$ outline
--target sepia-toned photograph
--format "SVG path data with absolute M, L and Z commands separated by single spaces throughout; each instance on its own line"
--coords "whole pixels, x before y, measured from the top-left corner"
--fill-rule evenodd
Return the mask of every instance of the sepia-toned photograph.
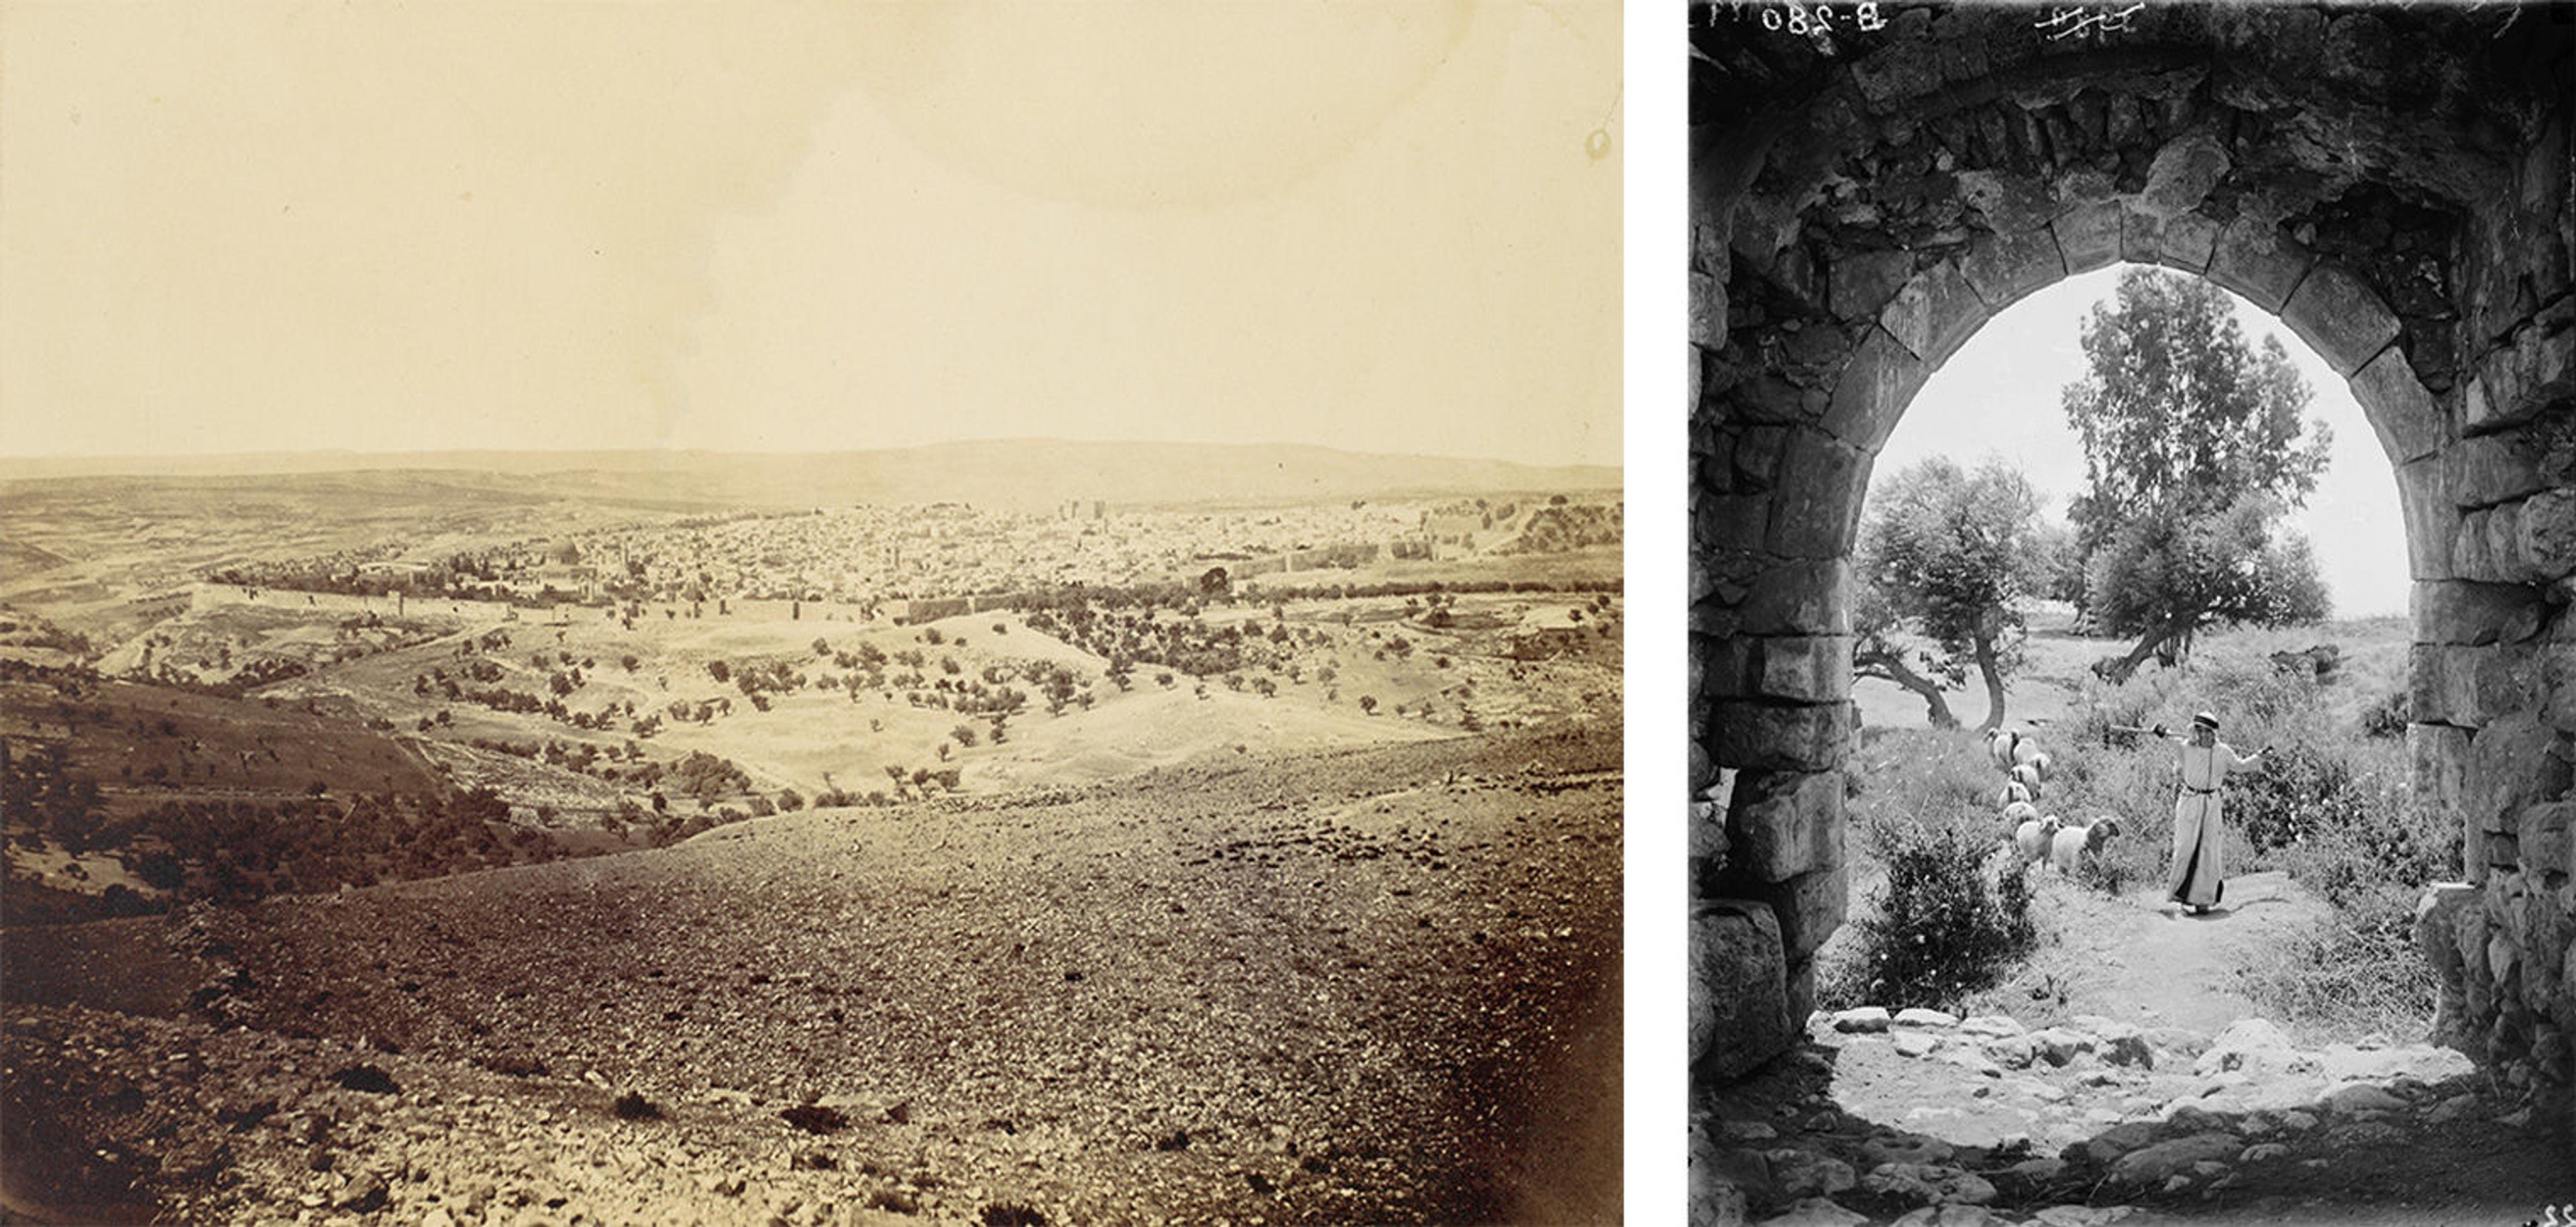
M 1586 1224 L 1623 1217 L 1622 9 L 1608 0 L 1351 3 L 348 5 L 0 4 L 0 999 L 0 1222 L 39 1224 Z
M 2576 1221 L 2576 863 L 2571 856 L 2576 547 L 2576 9 L 2564 4 L 1860 3 L 1695 3 L 1689 10 L 1690 1221 L 1699 1224 L 2534 1224 Z

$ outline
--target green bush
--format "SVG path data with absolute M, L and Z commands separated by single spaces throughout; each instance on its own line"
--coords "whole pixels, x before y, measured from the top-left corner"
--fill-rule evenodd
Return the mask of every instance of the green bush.
M 1824 985 L 1824 996 L 1831 1003 L 1948 1008 L 1999 981 L 2036 942 L 2023 875 L 2008 871 L 1990 879 L 1987 870 L 1995 844 L 1959 827 L 1906 821 L 1880 827 L 1875 838 L 1888 878 L 1873 907 L 1857 920 L 1858 956 L 1834 968 L 1835 982 Z
M 2404 738 L 2411 719 L 2411 699 L 2408 689 L 2398 688 L 2386 693 L 2379 701 L 2364 709 L 2360 722 L 2361 730 L 2365 736 L 2376 738 Z

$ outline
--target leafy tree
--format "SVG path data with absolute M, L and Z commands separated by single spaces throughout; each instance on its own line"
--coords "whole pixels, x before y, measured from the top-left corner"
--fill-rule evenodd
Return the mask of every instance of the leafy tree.
M 1989 707 L 1981 728 L 1997 727 L 2005 715 L 2007 675 L 2020 663 L 2021 601 L 2036 594 L 2038 499 L 2025 478 L 1995 457 L 1970 472 L 1946 457 L 1933 457 L 1906 468 L 1873 491 L 1861 530 L 1858 570 L 1862 581 L 1855 622 L 1855 673 L 1896 682 L 1926 699 L 1928 719 L 1938 727 L 1956 726 L 1936 682 L 1959 686 L 1972 664 L 1983 681 Z M 1898 630 L 1914 630 L 1933 646 L 1909 652 L 1892 638 Z M 1915 672 L 1908 655 L 1931 675 Z
M 2150 653 L 2173 659 L 2203 626 L 2244 620 L 2272 624 L 2322 612 L 2323 589 L 2310 552 L 2276 523 L 2310 494 L 2327 461 L 2331 437 L 2325 426 L 2305 420 L 2311 394 L 2275 338 L 2249 345 L 2223 292 L 2205 281 L 2135 268 L 2122 276 L 2114 303 L 2096 307 L 2081 329 L 2089 372 L 2061 392 L 2062 405 L 2085 451 L 2087 487 L 2069 508 L 2085 563 L 2084 611 L 2103 631 L 2140 637 L 2127 656 L 2096 666 L 2105 676 L 2124 680 Z

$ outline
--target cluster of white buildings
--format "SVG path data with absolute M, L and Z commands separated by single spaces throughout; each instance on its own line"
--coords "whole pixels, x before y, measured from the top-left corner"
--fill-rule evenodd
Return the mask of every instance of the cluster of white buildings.
M 1341 552 L 1364 559 L 1392 543 L 1422 538 L 1426 514 L 1420 505 L 1370 503 L 1237 511 L 1127 510 L 1087 500 L 1035 513 L 985 511 L 958 504 L 834 509 L 683 527 L 640 525 L 582 533 L 570 539 L 585 569 L 605 583 L 624 576 L 660 599 L 717 598 L 851 602 L 942 598 L 1073 584 L 1112 585 L 1195 578 L 1209 566 L 1285 558 L 1319 559 Z

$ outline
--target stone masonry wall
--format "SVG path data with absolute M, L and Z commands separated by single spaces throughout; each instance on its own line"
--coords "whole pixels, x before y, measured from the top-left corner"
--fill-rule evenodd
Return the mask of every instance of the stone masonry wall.
M 1990 316 L 2052 281 L 2127 259 L 2197 273 L 2279 315 L 2350 382 L 2398 478 L 2416 584 L 2412 746 L 2418 792 L 2459 817 L 2472 889 L 2443 906 L 2451 946 L 2432 965 L 2454 979 L 2462 1046 L 2564 1104 L 2576 1017 L 2576 889 L 2568 824 L 2576 708 L 2576 624 L 2563 615 L 2576 585 L 2576 299 L 2570 296 L 2569 40 L 2563 28 L 2500 38 L 2492 16 L 2351 9 L 2152 9 L 2114 46 L 2043 42 L 2015 9 L 1902 10 L 1884 32 L 1821 44 L 1713 21 L 1694 31 L 1691 677 L 1694 1057 L 1703 1076 L 1731 1077 L 1787 1045 L 1739 1019 L 1804 1018 L 1813 1001 L 1813 954 L 1845 914 L 1843 767 L 1853 735 L 1849 558 L 1874 455 L 1921 384 Z

